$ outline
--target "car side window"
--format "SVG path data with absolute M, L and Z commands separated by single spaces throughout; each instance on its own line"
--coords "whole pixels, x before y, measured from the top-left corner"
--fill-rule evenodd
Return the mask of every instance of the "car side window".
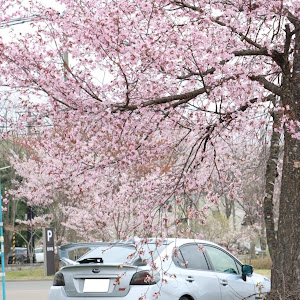
M 179 248 L 174 249 L 174 253 L 172 258 L 175 265 L 182 268 L 186 268 L 186 266 L 180 250 L 179 249 Z
M 218 272 L 223 272 L 227 273 L 238 274 L 240 273 L 236 263 L 234 259 L 229 255 L 225 252 L 220 249 L 214 247 L 208 246 L 204 246 L 206 253 L 209 257 L 212 265 L 215 271 Z
M 180 247 L 180 251 L 182 255 L 184 262 L 184 264 L 187 269 L 208 270 L 209 268 L 205 257 L 202 250 L 198 246 L 197 244 L 192 244 L 188 245 L 185 245 Z

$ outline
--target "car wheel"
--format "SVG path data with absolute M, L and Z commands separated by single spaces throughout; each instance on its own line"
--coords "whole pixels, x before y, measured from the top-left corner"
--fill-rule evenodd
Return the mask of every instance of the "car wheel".
M 183 296 L 178 300 L 191 300 L 191 299 L 185 296 Z

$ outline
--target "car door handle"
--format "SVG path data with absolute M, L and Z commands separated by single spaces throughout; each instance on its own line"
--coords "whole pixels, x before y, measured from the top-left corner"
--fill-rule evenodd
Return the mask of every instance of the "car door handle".
M 224 279 L 222 279 L 221 281 L 220 279 L 220 284 L 224 286 L 227 286 L 228 285 L 228 281 Z
M 191 282 L 195 281 L 195 279 L 193 277 L 189 276 L 186 278 L 186 281 Z

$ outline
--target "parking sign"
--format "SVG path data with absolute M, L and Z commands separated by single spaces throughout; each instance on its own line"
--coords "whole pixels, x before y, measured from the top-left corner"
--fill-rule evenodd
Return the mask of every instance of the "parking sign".
M 55 260 L 54 249 L 55 251 L 54 242 L 54 235 L 53 228 L 45 228 L 43 229 L 44 243 L 44 253 L 45 257 L 44 258 L 45 274 L 46 276 L 50 276 L 55 274 Z

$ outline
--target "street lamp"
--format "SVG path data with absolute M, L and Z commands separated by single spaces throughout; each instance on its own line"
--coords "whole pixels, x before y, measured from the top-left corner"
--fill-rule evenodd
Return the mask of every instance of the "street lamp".
M 7 299 L 6 298 L 5 279 L 5 267 L 4 248 L 4 240 L 3 229 L 2 210 L 2 204 L 1 185 L 1 175 L 0 177 L 0 233 L 1 251 L 1 268 L 2 284 L 2 288 L 3 300 Z M 7 167 L 0 168 L 0 171 L 12 167 L 10 166 L 5 166 Z

